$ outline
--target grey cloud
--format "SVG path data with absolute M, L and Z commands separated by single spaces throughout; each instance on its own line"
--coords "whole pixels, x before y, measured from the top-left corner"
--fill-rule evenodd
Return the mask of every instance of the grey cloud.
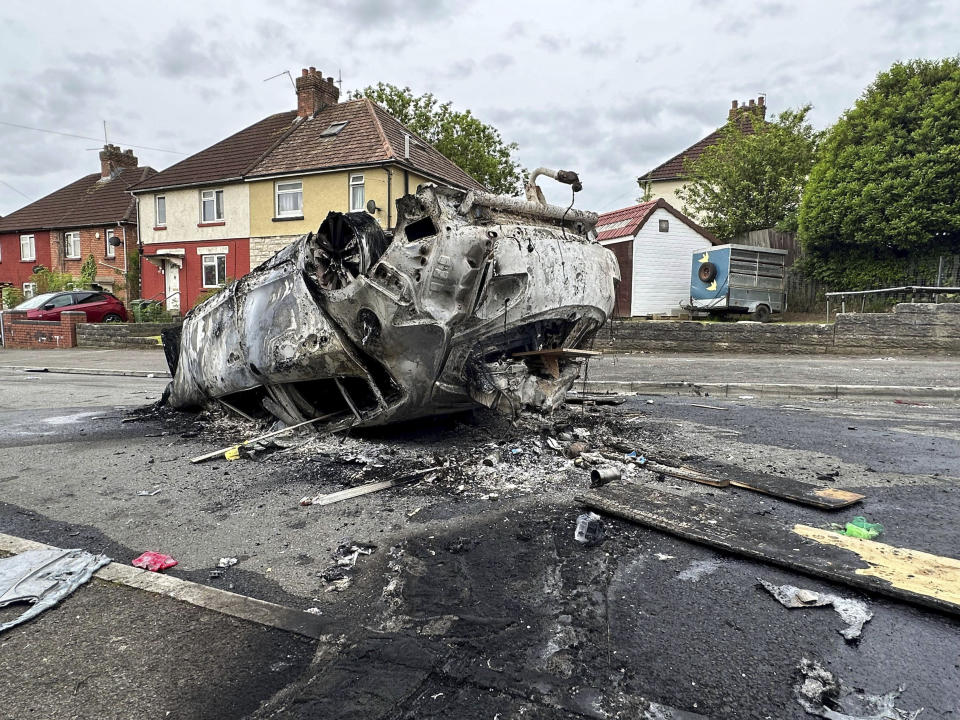
M 483 63 L 484 67 L 489 69 L 495 72 L 504 70 L 516 63 L 516 59 L 512 56 L 505 53 L 495 53 L 486 57 Z
M 159 42 L 155 51 L 155 64 L 160 76 L 175 79 L 179 79 L 193 76 L 208 77 L 215 75 L 231 74 L 232 65 L 228 60 L 229 55 L 223 47 L 201 35 L 188 26 L 182 24 L 175 27 Z

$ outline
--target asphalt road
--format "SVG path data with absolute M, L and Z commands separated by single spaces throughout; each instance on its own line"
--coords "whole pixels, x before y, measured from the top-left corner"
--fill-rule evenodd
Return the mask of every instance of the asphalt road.
M 817 658 L 849 684 L 879 695 L 904 686 L 898 707 L 924 710 L 920 719 L 960 717 L 960 622 L 954 618 L 722 554 L 620 521 L 608 521 L 608 540 L 588 549 L 572 539 L 579 508 L 572 497 L 587 485 L 587 472 L 543 449 L 536 422 L 513 426 L 486 415 L 447 419 L 284 449 L 249 460 L 189 465 L 188 457 L 244 438 L 242 427 L 217 419 L 168 417 L 121 424 L 123 408 L 160 397 L 162 380 L 43 375 L 27 380 L 0 369 L 0 530 L 54 545 L 87 547 L 126 563 L 146 548 L 170 553 L 181 563 L 169 573 L 302 609 L 313 607 L 329 622 L 331 643 L 316 651 L 275 637 L 272 653 L 291 656 L 278 677 L 250 658 L 245 632 L 226 626 L 204 635 L 205 621 L 148 596 L 134 616 L 170 612 L 181 635 L 151 631 L 142 662 L 124 658 L 98 636 L 123 635 L 134 621 L 98 588 L 88 588 L 0 642 L 0 666 L 23 677 L 23 669 L 46 657 L 45 679 L 65 677 L 87 653 L 102 655 L 106 676 L 70 700 L 67 681 L 51 686 L 40 677 L 0 688 L 0 696 L 15 691 L 19 707 L 37 707 L 52 686 L 64 694 L 44 717 L 75 717 L 90 702 L 117 703 L 148 685 L 155 707 L 131 700 L 128 716 L 340 718 L 642 717 L 648 702 L 709 718 L 804 718 L 794 696 L 800 658 Z M 613 432 L 644 452 L 678 458 L 696 466 L 757 471 L 815 482 L 817 473 L 838 471 L 834 485 L 867 494 L 864 504 L 839 516 L 862 514 L 885 525 L 887 543 L 960 556 L 960 410 L 955 407 L 811 401 L 770 404 L 709 400 L 723 411 L 695 407 L 703 398 L 634 398 L 619 408 L 576 409 L 567 419 L 594 439 Z M 866 600 L 874 614 L 857 645 L 843 641 L 841 619 L 829 608 L 786 610 L 757 587 L 757 577 Z M 721 490 L 637 475 L 634 481 L 792 522 L 823 525 L 839 517 L 734 488 Z M 195 692 L 164 684 L 173 670 L 149 657 L 182 658 L 183 669 L 209 667 L 221 653 L 253 689 L 234 705 L 203 703 Z M 436 480 L 325 506 L 300 507 L 299 498 L 454 460 Z M 377 547 L 344 573 L 349 585 L 335 587 L 337 547 L 345 540 Z M 211 578 L 218 557 L 239 557 L 237 566 Z M 70 622 L 79 626 L 66 654 L 57 650 Z M 137 672 L 107 671 L 127 661 Z M 197 627 L 197 644 L 183 641 Z

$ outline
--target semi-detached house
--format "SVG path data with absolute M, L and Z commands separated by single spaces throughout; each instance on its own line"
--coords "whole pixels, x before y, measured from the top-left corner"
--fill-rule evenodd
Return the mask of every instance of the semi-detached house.
M 95 283 L 127 300 L 127 291 L 121 289 L 128 260 L 127 248 L 136 248 L 138 240 L 135 203 L 127 188 L 157 173 L 152 167 L 138 167 L 138 160 L 131 150 L 122 151 L 118 146 L 107 144 L 100 153 L 100 171 L 86 176 L 0 219 L 0 286 L 16 286 L 29 298 L 36 289 L 31 277 L 39 266 L 78 277 L 84 260 L 92 255 L 97 264 Z
M 484 189 L 482 185 L 368 98 L 339 103 L 339 88 L 312 67 L 296 79 L 297 110 L 270 116 L 152 177 L 131 189 L 138 199 L 141 236 L 143 246 L 142 297 L 164 299 L 169 309 L 189 309 L 204 291 L 241 276 L 304 233 L 316 230 L 329 211 L 369 211 L 388 232 L 396 225 L 395 200 L 427 181 L 466 190 Z

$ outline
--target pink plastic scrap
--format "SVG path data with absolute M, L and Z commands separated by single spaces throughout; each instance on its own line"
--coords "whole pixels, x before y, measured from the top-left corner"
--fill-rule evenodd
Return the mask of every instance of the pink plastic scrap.
M 179 562 L 172 557 L 158 552 L 150 551 L 146 551 L 131 562 L 133 566 L 145 569 L 154 572 L 158 572 L 176 566 Z

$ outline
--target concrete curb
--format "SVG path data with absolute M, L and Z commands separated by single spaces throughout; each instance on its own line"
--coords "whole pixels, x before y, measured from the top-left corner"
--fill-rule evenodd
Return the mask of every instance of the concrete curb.
M 862 399 L 904 399 L 935 401 L 960 401 L 960 387 L 933 387 L 911 386 L 805 384 L 763 383 L 695 383 L 680 381 L 667 382 L 647 381 L 588 381 L 584 384 L 576 383 L 575 389 L 598 393 L 610 392 L 621 393 L 631 392 L 646 395 L 668 395 L 709 393 L 710 397 L 737 399 L 740 395 L 752 395 L 757 398 L 812 397 Z
M 315 615 L 258 599 L 214 588 L 197 583 L 117 563 L 112 561 L 94 574 L 97 579 L 165 596 L 206 609 L 243 620 L 312 638 L 319 639 L 325 634 L 321 619 Z M 56 549 L 52 546 L 9 535 L 0 533 L 0 553 L 14 555 L 28 550 L 45 549 Z
M 119 376 L 153 378 L 171 378 L 170 372 L 164 371 L 149 371 L 96 368 L 73 368 L 43 367 L 41 371 L 50 373 L 112 376 Z M 33 370 L 38 370 L 41 366 L 36 365 L 24 366 L 0 365 L 0 369 L 18 370 L 22 371 Z

